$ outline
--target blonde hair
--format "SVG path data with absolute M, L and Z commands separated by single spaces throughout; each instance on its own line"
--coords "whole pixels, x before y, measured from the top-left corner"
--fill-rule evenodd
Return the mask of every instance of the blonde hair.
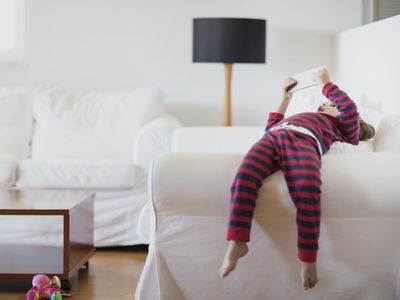
M 375 130 L 373 126 L 368 123 L 366 123 L 363 119 L 359 118 L 360 129 L 359 132 L 359 140 L 361 141 L 373 138 L 375 134 Z

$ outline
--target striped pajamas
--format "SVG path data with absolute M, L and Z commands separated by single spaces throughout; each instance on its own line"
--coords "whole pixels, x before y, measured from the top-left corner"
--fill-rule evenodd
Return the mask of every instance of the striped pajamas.
M 248 242 L 250 238 L 250 230 L 258 192 L 265 178 L 280 169 L 283 173 L 293 202 L 296 208 L 298 258 L 305 262 L 315 262 L 317 258 L 321 211 L 320 199 L 321 193 L 321 181 L 320 177 L 321 159 L 317 141 L 311 136 L 292 130 L 283 128 L 270 130 L 272 126 L 276 126 L 283 122 L 303 127 L 311 131 L 322 147 L 323 153 L 329 150 L 330 145 L 335 141 L 343 141 L 354 144 L 358 144 L 358 113 L 354 102 L 334 84 L 328 82 L 323 89 L 323 93 L 334 102 L 340 113 L 336 118 L 322 113 L 303 113 L 284 119 L 280 113 L 270 113 L 265 134 L 258 142 L 254 144 L 245 156 L 238 170 L 231 187 L 231 207 L 227 235 L 227 239 Z

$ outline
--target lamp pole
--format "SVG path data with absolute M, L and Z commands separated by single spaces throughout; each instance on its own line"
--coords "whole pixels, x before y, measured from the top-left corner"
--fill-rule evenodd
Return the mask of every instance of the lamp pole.
M 232 70 L 233 64 L 231 63 L 224 63 L 225 83 L 225 99 L 224 116 L 223 121 L 224 119 L 223 125 L 226 126 L 231 126 L 232 124 L 231 109 L 231 86 Z

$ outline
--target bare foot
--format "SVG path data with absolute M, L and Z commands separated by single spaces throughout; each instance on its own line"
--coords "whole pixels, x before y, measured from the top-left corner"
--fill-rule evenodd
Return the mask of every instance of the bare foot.
M 219 273 L 220 277 L 225 277 L 231 272 L 235 269 L 237 262 L 240 257 L 242 257 L 248 253 L 248 247 L 246 243 L 246 242 L 237 241 L 231 240 L 229 243 L 228 249 L 226 253 L 222 267 L 220 269 Z
M 314 287 L 318 281 L 317 274 L 317 270 L 316 263 L 310 263 L 304 262 L 302 263 L 301 274 L 301 279 L 305 290 L 307 290 Z

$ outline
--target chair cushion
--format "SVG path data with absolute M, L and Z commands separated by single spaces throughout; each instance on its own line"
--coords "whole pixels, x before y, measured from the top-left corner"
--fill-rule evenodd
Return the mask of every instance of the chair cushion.
M 0 187 L 9 186 L 11 186 L 15 184 L 16 178 L 16 172 L 18 163 L 18 159 L 11 155 L 6 153 L 1 152 L 0 155 Z
M 28 159 L 22 161 L 19 166 L 19 176 L 16 186 L 23 188 L 52 188 L 85 189 L 124 189 L 133 187 L 135 179 L 135 169 L 134 165 L 128 162 L 110 161 L 89 161 L 69 160 L 43 161 Z
M 22 158 L 27 158 L 30 154 L 30 144 L 33 125 L 33 119 L 31 98 L 27 89 L 20 87 L 16 88 L 0 88 L 0 152 L 12 153 L 15 157 Z
M 76 92 L 53 88 L 35 93 L 34 97 L 33 110 L 35 121 L 34 133 L 32 143 L 32 158 L 41 160 L 74 159 L 102 159 L 132 161 L 134 139 L 141 126 L 148 121 L 163 114 L 162 96 L 158 89 L 145 89 L 123 92 Z

